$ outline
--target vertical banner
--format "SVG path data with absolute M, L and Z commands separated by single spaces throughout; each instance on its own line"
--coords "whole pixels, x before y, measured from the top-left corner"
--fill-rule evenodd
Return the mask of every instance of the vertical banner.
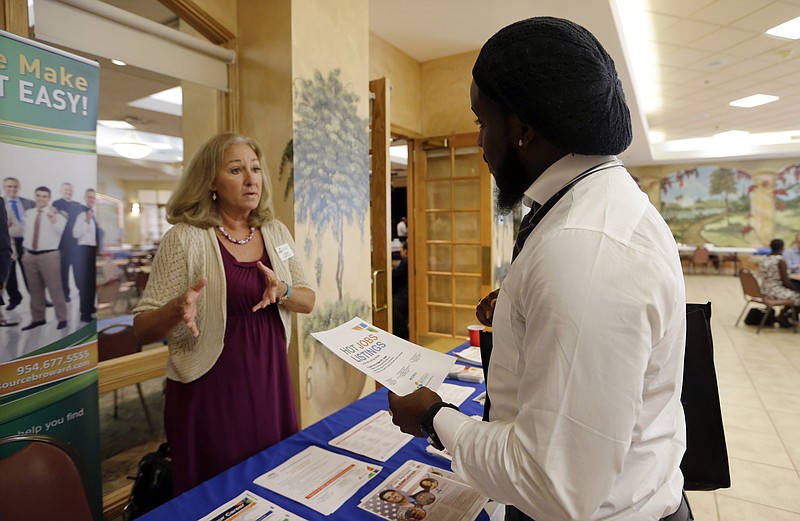
M 6 301 L 0 329 L 0 436 L 15 434 L 38 434 L 54 436 L 69 442 L 80 453 L 89 479 L 94 510 L 100 515 L 102 506 L 98 409 L 96 324 L 91 315 L 95 294 L 94 278 L 95 266 L 92 244 L 98 234 L 94 220 L 94 191 L 97 179 L 96 134 L 99 70 L 97 63 L 0 30 L 0 176 L 9 222 L 7 233 L 11 235 L 15 261 L 2 298 Z

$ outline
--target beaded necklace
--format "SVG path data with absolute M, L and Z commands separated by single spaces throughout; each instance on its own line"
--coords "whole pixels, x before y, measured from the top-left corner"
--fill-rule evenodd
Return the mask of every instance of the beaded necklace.
M 223 236 L 233 243 L 243 245 L 248 243 L 254 238 L 255 228 L 251 226 L 249 229 L 249 234 L 247 238 L 239 240 L 234 238 L 224 229 L 222 225 L 216 226 Z

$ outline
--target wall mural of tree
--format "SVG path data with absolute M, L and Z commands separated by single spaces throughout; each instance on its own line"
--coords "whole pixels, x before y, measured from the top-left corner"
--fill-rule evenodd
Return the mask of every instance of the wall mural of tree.
M 775 236 L 784 240 L 787 246 L 791 245 L 795 236 L 800 230 L 800 163 L 792 163 L 779 170 L 776 175 L 774 192 L 776 213 L 775 218 Z
M 285 198 L 294 191 L 295 215 L 297 222 L 309 224 L 309 236 L 303 241 L 308 265 L 313 263 L 318 286 L 328 277 L 334 276 L 338 300 L 325 302 L 319 299 L 312 315 L 302 318 L 302 348 L 307 360 L 312 359 L 305 373 L 305 395 L 319 413 L 324 415 L 334 411 L 358 398 L 365 382 L 364 375 L 330 354 L 327 349 L 310 336 L 310 332 L 330 329 L 355 316 L 369 317 L 370 305 L 367 300 L 348 294 L 344 285 L 346 243 L 356 240 L 353 236 L 347 236 L 347 229 L 358 228 L 363 243 L 369 211 L 369 168 L 368 119 L 358 117 L 358 95 L 341 81 L 341 69 L 334 69 L 324 76 L 318 69 L 310 79 L 299 78 L 295 80 L 295 121 L 294 140 L 287 143 L 282 156 L 279 179 L 286 177 Z M 335 271 L 331 271 L 333 256 L 330 251 L 323 251 L 322 242 L 327 232 L 331 233 L 337 246 Z
M 751 206 L 752 175 L 744 170 L 710 166 L 703 166 L 695 168 L 676 171 L 661 179 L 661 212 L 679 243 L 696 244 L 711 243 L 720 246 L 749 246 L 752 238 L 748 236 L 752 231 L 750 210 Z
M 333 232 L 334 238 L 338 244 L 336 278 L 339 301 L 343 296 L 344 253 L 343 249 L 344 225 L 357 223 L 363 238 L 364 228 L 369 209 L 369 168 L 368 121 L 359 117 L 357 113 L 358 96 L 341 83 L 341 69 L 335 69 L 325 78 L 320 71 L 315 71 L 313 79 L 300 79 L 296 80 L 295 107 L 298 117 L 295 130 L 294 155 L 303 160 L 295 164 L 295 168 L 302 168 L 303 189 L 295 192 L 296 215 L 299 222 L 304 222 L 310 219 L 318 231 L 317 237 L 329 229 Z

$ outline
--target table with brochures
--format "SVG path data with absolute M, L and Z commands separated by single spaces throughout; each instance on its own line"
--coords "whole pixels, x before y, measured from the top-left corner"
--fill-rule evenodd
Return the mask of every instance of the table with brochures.
M 387 389 L 381 388 L 348 406 L 233 467 L 174 499 L 140 518 L 144 521 L 201 519 L 247 490 L 287 511 L 308 520 L 335 519 L 381 519 L 358 507 L 361 500 L 379 486 L 382 481 L 410 459 L 450 471 L 450 462 L 446 459 L 429 453 L 426 449 L 428 442 L 421 438 L 414 438 L 385 462 L 375 461 L 360 455 L 331 446 L 328 442 L 379 411 L 388 409 Z M 256 484 L 254 480 L 311 446 L 319 447 L 328 451 L 381 466 L 382 470 L 368 481 L 351 497 L 331 515 L 327 517 L 308 507 Z M 471 388 L 475 391 L 460 406 L 461 411 L 469 415 L 481 415 L 483 407 L 473 399 L 485 390 L 485 385 L 449 379 L 445 382 Z M 475 518 L 485 521 L 490 518 L 484 510 Z M 469 345 L 465 344 L 452 350 L 457 352 Z

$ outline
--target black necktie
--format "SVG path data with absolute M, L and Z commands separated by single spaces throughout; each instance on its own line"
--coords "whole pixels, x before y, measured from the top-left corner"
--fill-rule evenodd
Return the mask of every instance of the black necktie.
M 541 205 L 535 201 L 533 201 L 529 212 L 522 218 L 519 230 L 516 238 L 512 256 L 512 262 L 514 261 L 524 246 L 526 240 L 534 228 L 535 226 L 532 220 L 535 214 L 541 207 Z

